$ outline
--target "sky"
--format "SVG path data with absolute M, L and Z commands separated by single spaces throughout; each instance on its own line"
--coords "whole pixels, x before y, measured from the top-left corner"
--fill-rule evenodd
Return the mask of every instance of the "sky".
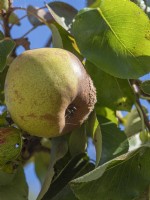
M 31 49 L 35 48 L 39 48 L 43 47 L 43 44 L 46 44 L 51 33 L 49 28 L 45 26 L 41 26 L 37 28 L 32 32 L 28 35 L 28 36 L 31 41 Z M 28 5 L 31 5 L 37 7 L 42 7 L 46 4 L 44 2 L 48 3 L 52 2 L 56 2 L 53 0 L 54 1 L 42 0 L 14 0 L 14 6 L 16 7 L 20 7 L 27 8 Z M 21 37 L 25 33 L 32 28 L 32 25 L 28 22 L 27 18 L 23 18 L 25 19 L 21 20 L 22 24 L 20 27 L 14 26 L 11 33 L 14 38 L 19 37 Z M 86 6 L 85 5 L 86 0 L 61 0 L 59 1 L 65 2 L 71 5 L 77 9 L 78 10 L 79 10 Z M 26 14 L 25 11 L 18 11 L 16 12 L 20 17 L 25 15 Z M 22 53 L 24 50 L 21 46 L 19 49 L 18 47 L 17 53 L 18 55 Z

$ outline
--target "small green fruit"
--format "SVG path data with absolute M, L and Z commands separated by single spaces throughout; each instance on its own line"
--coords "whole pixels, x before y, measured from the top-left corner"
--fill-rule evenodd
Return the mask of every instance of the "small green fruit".
M 7 162 L 12 161 L 18 157 L 20 153 L 22 144 L 21 135 L 19 130 L 15 128 L 11 127 L 7 127 L 9 128 L 0 128 L 0 166 L 2 166 L 6 164 Z
M 12 118 L 17 125 L 24 130 L 33 135 L 43 137 L 55 137 L 68 132 L 80 126 L 88 116 L 93 109 L 96 101 L 96 95 L 95 88 L 92 81 L 86 72 L 82 64 L 78 59 L 78 58 L 71 53 L 65 50 L 56 48 L 42 48 L 26 51 L 15 59 L 10 66 L 6 77 L 5 86 L 5 99 L 8 110 L 10 113 Z
M 7 0 L 0 0 L 0 10 L 4 10 L 2 9 L 7 10 L 8 10 L 9 6 L 9 1 Z

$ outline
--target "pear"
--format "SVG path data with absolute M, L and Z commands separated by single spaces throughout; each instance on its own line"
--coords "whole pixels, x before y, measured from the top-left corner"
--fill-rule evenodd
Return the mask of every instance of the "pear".
M 9 1 L 7 0 L 0 0 L 0 10 L 4 10 L 2 9 L 7 10 L 8 10 L 9 6 Z
M 93 109 L 96 102 L 96 91 L 92 81 L 78 58 L 70 52 L 63 49 L 55 48 L 41 48 L 26 51 L 15 59 L 10 65 L 5 82 L 5 100 L 9 113 L 16 124 L 22 129 L 35 136 L 50 138 L 62 135 L 62 134 L 67 133 L 78 127 L 86 120 Z
M 20 130 L 16 128 L 12 127 L 4 127 L 0 128 L 0 167 L 5 165 L 7 162 L 12 161 L 17 158 L 20 154 L 20 153 L 22 146 L 22 140 Z

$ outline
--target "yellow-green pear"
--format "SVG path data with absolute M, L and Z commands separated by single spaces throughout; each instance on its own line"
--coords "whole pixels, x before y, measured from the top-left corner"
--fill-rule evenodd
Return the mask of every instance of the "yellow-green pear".
M 93 109 L 96 102 L 96 92 L 91 79 L 85 70 L 82 64 L 77 57 L 70 52 L 63 49 L 55 48 L 42 48 L 40 49 L 28 50 L 19 56 L 11 63 L 6 77 L 5 86 L 5 99 L 8 110 L 9 111 L 14 122 L 22 129 L 33 135 L 41 137 L 55 137 L 68 132 L 80 126 L 88 116 Z
M 0 0 L 0 10 L 4 10 L 2 9 L 7 10 L 8 10 L 9 5 L 9 1 L 7 0 Z
M 7 162 L 12 161 L 17 158 L 20 154 L 21 149 L 22 145 L 22 141 L 21 134 L 19 130 L 19 129 L 12 127 L 2 127 L 4 128 L 0 128 L 0 167 L 6 164 Z

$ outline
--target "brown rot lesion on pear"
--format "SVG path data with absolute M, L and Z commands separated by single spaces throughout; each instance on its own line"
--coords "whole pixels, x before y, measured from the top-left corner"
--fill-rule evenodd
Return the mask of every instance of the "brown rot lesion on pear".
M 69 118 L 73 117 L 74 113 L 77 111 L 77 107 L 75 105 L 71 104 L 67 107 L 65 114 L 65 116 L 66 120 L 71 119 Z

